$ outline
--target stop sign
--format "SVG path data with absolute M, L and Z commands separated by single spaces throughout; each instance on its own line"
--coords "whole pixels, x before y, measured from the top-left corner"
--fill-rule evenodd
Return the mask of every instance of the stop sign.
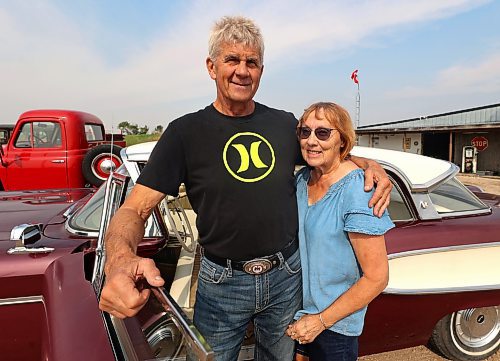
M 472 139 L 471 144 L 476 147 L 478 151 L 482 151 L 486 149 L 488 146 L 488 139 L 485 137 L 481 136 L 477 136 Z

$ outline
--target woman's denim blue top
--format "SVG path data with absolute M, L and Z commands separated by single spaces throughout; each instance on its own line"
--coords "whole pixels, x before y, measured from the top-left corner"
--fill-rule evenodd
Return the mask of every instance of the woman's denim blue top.
M 296 313 L 295 319 L 299 319 L 302 315 L 319 313 L 328 307 L 341 295 L 361 278 L 362 272 L 348 237 L 348 232 L 353 232 L 372 235 L 382 235 L 394 226 L 387 212 L 380 218 L 373 215 L 373 210 L 367 206 L 373 192 L 364 192 L 364 172 L 360 169 L 352 171 L 330 187 L 324 197 L 311 206 L 308 205 L 308 191 L 307 186 L 310 176 L 310 169 L 305 167 L 296 174 L 297 197 L 299 216 L 299 237 L 303 279 L 303 309 Z M 362 333 L 366 306 L 334 324 L 330 329 L 341 334 L 351 336 L 358 336 Z

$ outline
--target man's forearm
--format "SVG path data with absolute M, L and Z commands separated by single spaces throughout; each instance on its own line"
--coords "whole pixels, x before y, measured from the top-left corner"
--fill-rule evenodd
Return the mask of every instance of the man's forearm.
M 371 162 L 375 162 L 374 161 L 369 159 L 357 156 L 351 155 L 350 158 L 356 165 L 364 170 L 366 170 Z
M 107 257 L 106 268 L 110 264 L 119 262 L 122 258 L 128 258 L 136 254 L 137 246 L 143 239 L 145 227 L 145 221 L 133 210 L 125 208 L 120 208 L 113 217 L 110 223 L 105 237 L 106 241 L 106 253 Z

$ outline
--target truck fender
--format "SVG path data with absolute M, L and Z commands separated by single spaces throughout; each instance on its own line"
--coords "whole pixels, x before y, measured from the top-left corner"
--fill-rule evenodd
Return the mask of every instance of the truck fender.
M 109 176 L 110 172 L 116 170 L 122 163 L 120 156 L 121 147 L 109 144 L 102 144 L 91 148 L 84 157 L 82 164 L 82 173 L 86 182 L 96 187 L 100 186 L 107 178 Z

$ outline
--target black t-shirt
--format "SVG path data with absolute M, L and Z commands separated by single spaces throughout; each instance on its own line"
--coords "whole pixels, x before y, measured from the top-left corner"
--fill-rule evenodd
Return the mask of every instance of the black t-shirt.
M 166 194 L 177 195 L 180 183 L 185 183 L 188 196 L 197 216 L 197 225 L 200 244 L 209 252 L 217 256 L 237 260 L 245 260 L 276 253 L 296 237 L 298 223 L 294 179 L 294 168 L 299 150 L 295 129 L 297 121 L 293 114 L 256 103 L 255 111 L 250 115 L 242 117 L 232 117 L 221 114 L 211 105 L 195 113 L 188 114 L 171 122 L 158 142 L 137 182 Z

